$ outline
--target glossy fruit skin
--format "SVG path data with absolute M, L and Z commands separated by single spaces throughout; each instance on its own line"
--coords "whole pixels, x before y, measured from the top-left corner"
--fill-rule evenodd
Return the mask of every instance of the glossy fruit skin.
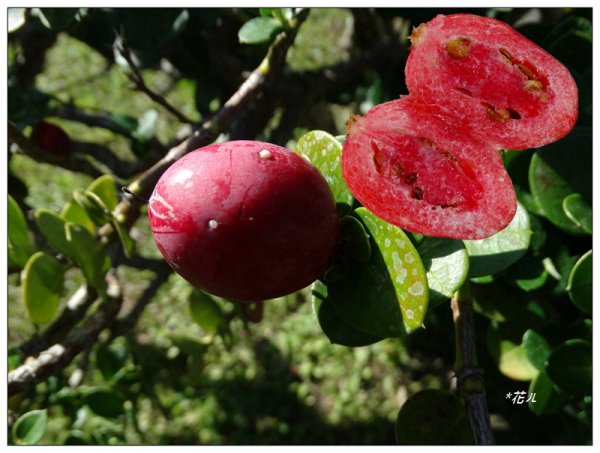
M 72 144 L 69 136 L 61 127 L 52 123 L 45 121 L 40 121 L 33 126 L 31 135 L 30 137 L 33 142 L 41 148 L 51 154 L 64 157 L 70 154 Z
M 339 221 L 331 191 L 321 174 L 306 160 L 283 147 L 256 141 L 233 141 L 208 146 L 191 152 L 174 163 L 160 178 L 149 201 L 148 211 L 154 240 L 163 256 L 177 273 L 194 285 L 214 295 L 238 301 L 257 301 L 286 295 L 308 286 L 328 268 L 339 239 Z
M 516 196 L 498 150 L 473 135 L 467 126 L 458 121 L 437 104 L 425 104 L 410 96 L 404 96 L 397 100 L 378 105 L 364 116 L 351 119 L 347 125 L 349 133 L 344 144 L 342 159 L 342 172 L 350 190 L 362 204 L 383 220 L 410 231 L 430 236 L 469 239 L 485 238 L 504 228 L 514 216 L 516 209 Z
M 411 36 L 411 50 L 405 69 L 407 86 L 411 95 L 445 107 L 464 123 L 468 123 L 477 134 L 498 148 L 515 150 L 538 147 L 556 141 L 568 133 L 574 127 L 578 114 L 578 89 L 568 69 L 547 52 L 506 24 L 495 19 L 468 14 L 454 14 L 449 16 L 440 15 L 415 29 Z

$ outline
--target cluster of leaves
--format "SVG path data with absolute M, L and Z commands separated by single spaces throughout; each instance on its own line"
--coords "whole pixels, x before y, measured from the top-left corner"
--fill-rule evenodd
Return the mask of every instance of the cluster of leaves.
M 311 289 L 312 309 L 325 338 L 334 344 L 352 347 L 378 347 L 387 343 L 381 340 L 411 342 L 409 333 L 432 324 L 457 291 L 469 287 L 478 315 L 478 327 L 488 349 L 483 352 L 500 374 L 496 390 L 506 393 L 514 381 L 528 383 L 528 391 L 538 396 L 528 407 L 537 416 L 574 413 L 583 424 L 589 423 L 591 411 L 592 258 L 591 243 L 591 71 L 588 55 L 570 58 L 570 48 L 582 51 L 591 40 L 590 22 L 583 17 L 569 16 L 551 29 L 524 27 L 533 36 L 544 36 L 546 48 L 560 58 L 564 56 L 581 88 L 581 116 L 576 130 L 558 143 L 534 151 L 504 152 L 505 163 L 518 192 L 519 210 L 507 229 L 483 241 L 463 241 L 414 235 L 379 220 L 356 202 L 343 182 L 339 163 L 343 138 L 317 129 L 298 136 L 295 151 L 309 159 L 329 182 L 342 220 L 342 241 L 333 266 Z M 28 318 L 37 325 L 46 325 L 58 316 L 72 269 L 79 269 L 84 280 L 103 298 L 107 290 L 105 275 L 121 258 L 98 239 L 100 228 L 109 223 L 117 233 L 124 256 L 133 257 L 138 246 L 113 212 L 119 201 L 116 178 L 105 174 L 84 188 L 78 188 L 59 212 L 38 207 L 29 222 L 17 197 L 8 196 L 8 220 L 9 272 L 21 272 L 20 290 Z M 144 359 L 116 341 L 93 349 L 92 360 L 98 374 L 95 386 L 72 386 L 62 377 L 48 380 L 48 404 L 61 408 L 69 418 L 67 444 L 124 442 L 125 436 L 110 420 L 120 420 L 135 425 L 142 375 L 155 375 L 166 362 Z M 52 32 L 67 31 L 104 53 L 116 39 L 112 29 L 116 23 L 125 24 L 127 38 L 139 67 L 152 67 L 166 54 L 182 74 L 198 73 L 186 58 L 190 41 L 199 45 L 193 49 L 210 61 L 209 39 L 186 26 L 191 20 L 206 23 L 206 34 L 214 30 L 214 16 L 227 17 L 224 11 L 167 10 L 160 17 L 147 11 L 133 13 L 93 9 L 39 9 L 35 14 Z M 430 389 L 416 394 L 405 403 L 397 417 L 396 436 L 400 443 L 471 443 L 463 402 L 448 392 Z M 178 336 L 170 341 L 186 360 L 184 368 L 197 377 L 209 372 L 206 351 L 216 338 L 230 346 L 236 341 L 233 322 L 252 320 L 252 312 L 187 287 L 175 297 L 187 300 L 189 316 L 200 328 L 198 337 Z M 231 46 L 248 67 L 253 67 L 265 44 L 289 26 L 289 10 L 264 8 L 241 19 L 232 15 L 226 25 L 236 29 L 238 42 Z M 9 90 L 9 118 L 23 130 L 62 103 L 32 87 L 23 96 Z M 109 112 L 109 129 L 130 139 L 134 150 L 156 136 L 157 111 L 138 117 Z M 240 81 L 236 76 L 217 86 L 213 73 L 197 84 L 196 107 L 201 117 L 215 109 Z M 13 443 L 31 444 L 39 442 L 49 421 L 46 410 L 35 409 L 22 415 L 12 427 Z M 391 89 L 376 72 L 366 72 L 366 85 L 336 95 L 336 103 L 358 96 L 365 108 L 384 100 Z M 508 403 L 491 400 L 491 409 L 501 413 Z M 10 355 L 10 370 L 22 362 L 18 354 Z M 15 15 L 12 24 L 17 28 L 25 19 Z M 314 363 L 314 351 L 302 360 Z M 297 385 L 299 393 L 309 393 L 305 386 Z M 148 41 L 148 29 L 156 31 Z M 280 425 L 283 434 L 291 427 Z

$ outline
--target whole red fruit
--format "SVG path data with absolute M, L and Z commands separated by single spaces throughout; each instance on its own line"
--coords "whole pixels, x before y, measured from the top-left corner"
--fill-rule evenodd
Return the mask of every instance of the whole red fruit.
M 339 238 L 339 221 L 331 191 L 321 174 L 306 160 L 283 147 L 255 141 L 233 141 L 208 146 L 191 152 L 174 163 L 160 178 L 149 201 L 149 218 L 154 239 L 161 253 L 174 270 L 189 282 L 211 294 L 234 300 L 253 301 L 273 298 L 292 293 L 307 286 L 319 277 L 329 266 Z
M 33 126 L 30 138 L 34 143 L 44 150 L 54 155 L 61 156 L 67 156 L 71 149 L 71 140 L 67 133 L 58 125 L 44 121 L 40 121 Z

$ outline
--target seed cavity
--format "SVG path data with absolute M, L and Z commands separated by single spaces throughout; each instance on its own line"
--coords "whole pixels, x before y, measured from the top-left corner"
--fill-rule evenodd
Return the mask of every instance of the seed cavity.
M 218 226 L 218 222 L 216 220 L 212 219 L 208 221 L 208 228 L 212 230 L 216 229 Z
M 512 64 L 515 64 L 515 59 L 512 55 L 507 49 L 503 48 L 499 48 L 499 52 Z
M 472 92 L 469 90 L 465 88 L 459 87 L 455 87 L 455 90 L 458 91 L 463 94 L 467 96 L 472 97 Z
M 415 186 L 412 191 L 411 195 L 413 199 L 420 200 L 422 200 L 424 195 L 423 189 L 421 187 Z
M 382 172 L 383 158 L 382 152 L 379 146 L 375 140 L 371 140 L 370 143 L 371 148 L 373 152 L 373 160 L 377 173 L 381 174 Z
M 487 103 L 483 103 L 486 109 L 486 114 L 491 120 L 499 123 L 503 123 L 511 119 L 515 119 L 516 120 L 521 119 L 521 115 L 515 110 L 511 108 L 497 108 Z
M 407 184 L 412 185 L 417 182 L 418 174 L 414 172 L 410 172 L 412 173 L 407 174 L 405 178 L 404 177 L 404 182 Z
M 272 158 L 272 154 L 269 150 L 263 149 L 264 150 L 260 150 L 258 154 L 261 159 L 265 160 L 270 159 Z
M 467 37 L 458 37 L 448 41 L 445 46 L 445 50 L 448 55 L 454 58 L 459 58 L 461 59 L 467 57 L 469 54 L 469 48 L 472 41 Z

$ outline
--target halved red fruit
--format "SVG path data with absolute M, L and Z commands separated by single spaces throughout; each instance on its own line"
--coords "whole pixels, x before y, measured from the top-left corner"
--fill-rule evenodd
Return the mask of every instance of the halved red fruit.
M 504 149 L 523 149 L 537 147 L 556 141 L 572 129 L 577 119 L 578 99 L 577 87 L 569 71 L 551 55 L 506 24 L 494 19 L 467 14 L 456 14 L 446 16 L 440 15 L 415 29 L 411 36 L 412 47 L 405 69 L 407 86 L 411 95 L 445 107 L 458 119 L 471 127 L 473 131 L 489 143 Z
M 343 176 L 351 191 L 362 204 L 383 220 L 410 231 L 430 236 L 470 239 L 479 239 L 492 235 L 510 223 L 516 211 L 516 196 L 498 150 L 472 133 L 468 124 L 464 124 L 439 105 L 423 102 L 410 96 L 404 96 L 397 100 L 381 104 L 362 117 L 352 117 L 348 123 L 348 135 L 343 149 L 342 162 Z

